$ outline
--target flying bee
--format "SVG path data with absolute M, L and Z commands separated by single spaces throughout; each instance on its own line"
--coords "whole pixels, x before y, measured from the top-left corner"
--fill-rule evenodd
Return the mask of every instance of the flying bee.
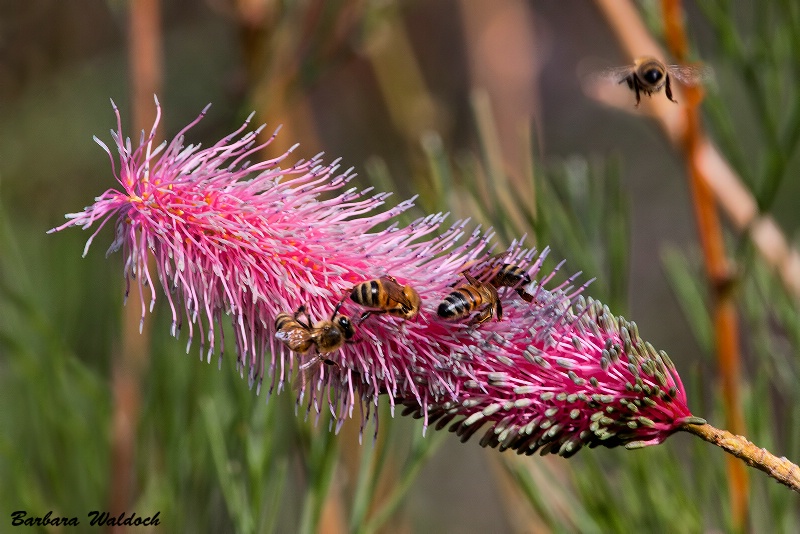
M 419 293 L 409 285 L 401 286 L 393 276 L 384 276 L 377 279 L 369 280 L 358 284 L 351 289 L 350 296 L 351 300 L 365 307 L 373 309 L 366 312 L 360 317 L 360 322 L 366 319 L 369 315 L 385 313 L 408 320 L 413 319 L 419 313 L 421 302 Z
M 636 107 L 638 107 L 642 94 L 649 96 L 664 89 L 667 98 L 671 101 L 677 103 L 673 98 L 671 83 L 671 76 L 686 85 L 697 85 L 711 78 L 712 70 L 709 66 L 695 65 L 690 66 L 680 65 L 668 65 L 651 56 L 643 56 L 635 59 L 633 65 L 608 68 L 597 73 L 598 77 L 614 80 L 619 84 L 626 83 L 636 96 Z
M 294 314 L 280 313 L 275 319 L 276 338 L 283 342 L 291 351 L 301 354 L 308 352 L 312 347 L 316 347 L 318 353 L 317 357 L 301 365 L 301 370 L 320 360 L 329 365 L 336 364 L 331 360 L 321 356 L 336 351 L 345 343 L 349 343 L 355 334 L 355 329 L 349 317 L 338 313 L 341 302 L 335 308 L 330 320 L 322 320 L 311 326 L 310 318 L 304 306 L 300 306 Z M 302 315 L 306 315 L 307 323 L 301 320 Z
M 470 322 L 470 324 L 479 325 L 487 321 L 495 314 L 498 321 L 502 319 L 502 307 L 497 290 L 492 284 L 482 282 L 465 271 L 463 274 L 469 283 L 456 288 L 438 306 L 437 313 L 442 319 L 454 321 L 462 319 L 477 310 L 481 310 Z
M 471 270 L 477 262 L 470 263 L 462 273 L 472 272 L 477 279 L 484 280 L 496 288 L 507 287 L 513 288 L 527 303 L 533 301 L 533 296 L 526 292 L 523 287 L 529 285 L 532 281 L 530 276 L 524 268 L 518 265 L 498 262 L 503 255 L 502 253 L 491 257 L 480 265 L 480 269 L 476 272 Z

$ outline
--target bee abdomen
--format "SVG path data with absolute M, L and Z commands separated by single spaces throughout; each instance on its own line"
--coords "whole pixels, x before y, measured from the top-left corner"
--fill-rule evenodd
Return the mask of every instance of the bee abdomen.
M 350 296 L 353 301 L 364 306 L 371 307 L 380 307 L 382 293 L 380 283 L 378 280 L 371 280 L 357 285 L 353 289 Z
M 275 327 L 276 331 L 280 331 L 286 326 L 296 322 L 292 315 L 285 313 L 279 313 L 276 318 L 275 323 Z
M 462 317 L 467 314 L 480 303 L 480 297 L 474 289 L 470 287 L 462 287 L 450 293 L 440 304 L 437 310 L 437 314 L 444 319 L 456 319 Z
M 522 268 L 518 266 L 505 264 L 492 281 L 492 285 L 496 287 L 513 287 L 519 284 L 522 285 L 526 285 L 530 283 L 531 279 L 528 273 Z

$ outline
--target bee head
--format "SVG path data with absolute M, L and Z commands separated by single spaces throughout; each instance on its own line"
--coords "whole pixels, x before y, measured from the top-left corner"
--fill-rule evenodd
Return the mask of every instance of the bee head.
M 410 320 L 418 315 L 421 303 L 421 298 L 417 291 L 410 286 L 406 285 L 403 290 L 404 295 L 411 306 L 410 308 L 404 305 L 403 308 L 403 312 L 405 319 Z
M 663 77 L 663 72 L 659 69 L 654 67 L 646 69 L 642 72 L 642 78 L 648 83 L 652 85 L 656 85 Z
M 353 325 L 349 317 L 342 315 L 338 315 L 334 322 L 343 335 L 344 339 L 348 340 L 352 338 L 355 334 L 355 330 Z

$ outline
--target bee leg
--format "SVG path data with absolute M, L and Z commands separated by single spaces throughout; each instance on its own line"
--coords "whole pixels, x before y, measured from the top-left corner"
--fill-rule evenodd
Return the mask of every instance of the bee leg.
M 498 321 L 502 320 L 503 312 L 502 305 L 500 301 L 501 300 L 497 300 L 495 304 L 496 312 L 496 320 Z
M 476 315 L 474 319 L 468 323 L 472 326 L 478 327 L 479 326 L 490 319 L 493 315 L 494 307 L 492 306 L 487 306 L 486 308 Z
M 297 310 L 294 315 L 294 319 L 302 326 L 307 329 L 311 328 L 310 327 L 310 318 L 307 312 L 305 305 L 301 305 Z M 308 319 L 308 323 L 304 323 L 300 320 L 300 316 L 305 314 L 307 319 Z
M 640 89 L 638 81 L 634 76 L 633 80 L 633 84 L 636 98 L 636 102 L 635 107 L 638 108 L 640 103 L 641 98 L 640 93 Z
M 368 316 L 375 314 L 382 314 L 387 313 L 387 310 L 370 310 L 363 313 L 361 317 L 358 322 L 359 326 Z
M 533 295 L 532 295 L 521 288 L 517 288 L 516 290 L 519 296 L 525 301 L 529 303 L 533 301 Z
M 633 90 L 634 88 L 633 84 L 632 75 L 628 75 L 620 80 L 618 83 L 621 84 L 627 82 L 629 89 Z
M 673 99 L 673 96 L 671 88 L 670 78 L 668 74 L 667 74 L 665 78 L 665 91 L 667 98 L 671 101 L 675 103 L 677 103 L 677 101 Z

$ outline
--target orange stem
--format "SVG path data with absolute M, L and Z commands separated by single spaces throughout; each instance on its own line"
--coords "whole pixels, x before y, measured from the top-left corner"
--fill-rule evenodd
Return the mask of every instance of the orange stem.
M 713 313 L 718 366 L 722 380 L 723 398 L 729 427 L 737 434 L 744 433 L 744 419 L 741 406 L 740 389 L 741 370 L 739 345 L 738 318 L 731 286 L 731 271 L 725 251 L 723 234 L 713 193 L 697 164 L 702 137 L 698 106 L 702 98 L 701 88 L 689 86 L 684 88 L 686 126 L 681 144 L 688 162 L 690 183 L 697 225 L 707 273 L 713 292 Z M 748 515 L 749 487 L 747 472 L 740 462 L 729 457 L 727 466 L 734 524 L 740 532 L 746 524 Z M 683 12 L 680 0 L 662 0 L 662 6 L 667 44 L 675 59 L 681 62 L 686 62 L 688 46 L 683 25 Z

